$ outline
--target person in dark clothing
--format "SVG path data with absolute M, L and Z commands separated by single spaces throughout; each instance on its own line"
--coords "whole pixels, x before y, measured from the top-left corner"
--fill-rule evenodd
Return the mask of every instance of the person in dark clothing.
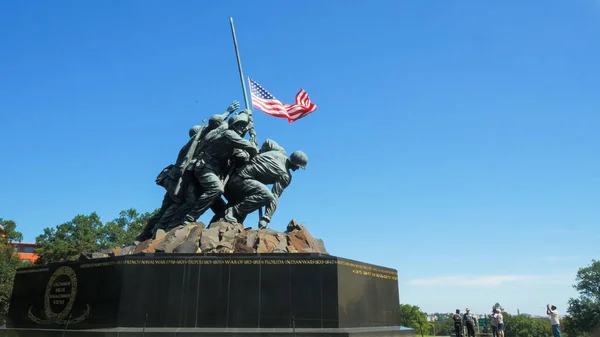
M 456 309 L 456 313 L 452 316 L 454 323 L 455 336 L 458 337 L 462 337 L 463 327 L 462 318 L 460 314 L 460 310 L 458 309 Z
M 470 309 L 466 307 L 466 312 L 463 317 L 463 319 L 467 328 L 467 332 L 469 337 L 475 337 L 475 327 L 473 315 L 470 313 Z

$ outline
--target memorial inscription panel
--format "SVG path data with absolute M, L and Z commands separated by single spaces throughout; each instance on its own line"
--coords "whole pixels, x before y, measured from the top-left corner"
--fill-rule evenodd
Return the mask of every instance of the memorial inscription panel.
M 326 328 L 398 326 L 397 313 L 399 307 L 397 274 L 395 270 L 321 254 L 221 254 L 217 255 L 179 254 L 143 254 L 20 269 L 17 273 L 9 315 L 9 327 L 34 328 L 62 328 L 68 320 L 70 329 L 121 327 L 141 327 L 290 328 L 293 320 L 296 328 Z

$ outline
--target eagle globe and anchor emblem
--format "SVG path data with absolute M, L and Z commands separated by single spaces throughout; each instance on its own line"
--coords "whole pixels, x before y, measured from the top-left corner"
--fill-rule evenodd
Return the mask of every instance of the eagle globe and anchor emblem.
M 81 315 L 72 318 L 72 311 L 76 296 L 78 286 L 75 271 L 70 267 L 66 266 L 62 266 L 53 273 L 49 280 L 45 291 L 44 306 L 44 314 L 45 318 L 39 318 L 32 312 L 33 306 L 29 307 L 28 317 L 33 321 L 39 324 L 71 324 L 78 323 L 86 319 L 90 312 L 90 306 L 86 303 L 86 308 Z

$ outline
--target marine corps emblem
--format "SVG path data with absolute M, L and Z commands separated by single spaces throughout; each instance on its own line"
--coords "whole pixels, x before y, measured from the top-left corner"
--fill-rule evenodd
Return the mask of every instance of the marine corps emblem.
M 86 319 L 91 309 L 89 304 L 81 315 L 72 318 L 72 310 L 77 294 L 77 280 L 75 272 L 71 267 L 66 266 L 62 266 L 53 273 L 48 282 L 45 293 L 44 304 L 44 314 L 45 318 L 39 318 L 32 312 L 33 306 L 29 307 L 28 317 L 33 321 L 39 324 L 72 324 L 80 322 Z

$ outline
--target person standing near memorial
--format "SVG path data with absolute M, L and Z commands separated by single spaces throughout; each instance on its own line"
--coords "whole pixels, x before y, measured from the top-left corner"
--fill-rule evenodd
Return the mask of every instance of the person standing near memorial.
M 498 308 L 496 308 L 496 318 L 498 326 L 498 337 L 504 337 L 504 325 L 503 316 L 500 309 Z
M 498 327 L 496 311 L 497 310 L 493 309 L 491 314 L 488 315 L 488 316 L 490 320 L 490 324 L 492 331 L 492 337 L 498 337 Z
M 460 314 L 460 310 L 456 308 L 456 312 L 452 317 L 454 324 L 455 336 L 457 337 L 461 337 L 462 335 L 463 329 L 463 325 L 462 318 Z
M 473 315 L 470 313 L 470 309 L 466 307 L 466 311 L 463 317 L 463 321 L 464 321 L 467 328 L 467 333 L 469 337 L 475 337 L 475 328 Z
M 547 313 L 550 317 L 551 324 L 554 337 L 563 337 L 561 336 L 560 327 L 560 317 L 556 306 L 547 304 Z

